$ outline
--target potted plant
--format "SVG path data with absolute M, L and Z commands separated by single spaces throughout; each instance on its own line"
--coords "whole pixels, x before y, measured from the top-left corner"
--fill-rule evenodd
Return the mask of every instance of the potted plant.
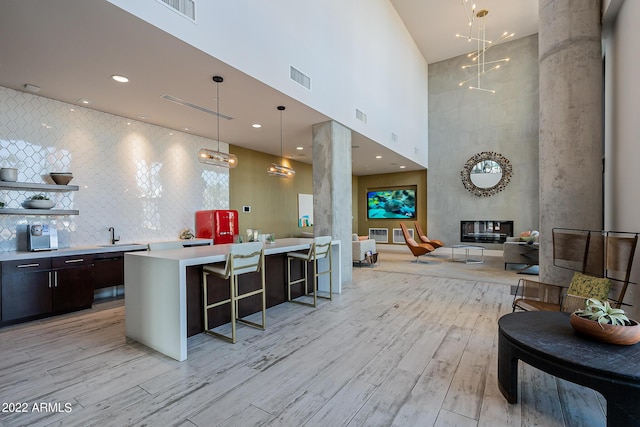
M 571 314 L 570 319 L 571 326 L 579 333 L 593 339 L 604 342 L 623 345 L 629 345 L 640 342 L 640 324 L 636 321 L 628 318 L 623 309 L 613 308 L 608 301 L 601 301 L 597 299 L 590 298 L 586 300 L 584 309 L 577 310 Z

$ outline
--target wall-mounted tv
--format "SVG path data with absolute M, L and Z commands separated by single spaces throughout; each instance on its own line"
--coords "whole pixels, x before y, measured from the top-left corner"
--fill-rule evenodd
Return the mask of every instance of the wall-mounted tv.
M 367 191 L 367 219 L 416 219 L 416 193 L 415 189 L 407 188 L 397 189 L 371 191 Z

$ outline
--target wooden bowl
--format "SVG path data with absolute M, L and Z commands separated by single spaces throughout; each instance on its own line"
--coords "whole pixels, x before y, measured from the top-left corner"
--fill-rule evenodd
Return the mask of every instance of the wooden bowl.
M 620 345 L 632 345 L 640 342 L 640 324 L 636 321 L 630 319 L 631 325 L 625 326 L 606 324 L 600 324 L 596 321 L 584 318 L 572 313 L 570 317 L 570 324 L 577 332 L 589 338 L 603 342 Z
M 66 185 L 73 179 L 73 175 L 70 173 L 50 173 L 50 176 L 55 183 L 59 185 Z

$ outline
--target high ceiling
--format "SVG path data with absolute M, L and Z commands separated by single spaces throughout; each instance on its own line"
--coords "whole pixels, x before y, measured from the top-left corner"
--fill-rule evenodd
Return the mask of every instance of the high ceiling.
M 284 155 L 311 164 L 311 125 L 329 118 L 266 85 L 157 29 L 105 1 L 67 0 L 0 0 L 0 85 L 22 91 L 30 84 L 40 87 L 39 95 L 75 104 L 81 99 L 90 100 L 89 108 L 215 139 L 218 135 L 215 117 L 159 98 L 164 94 L 175 96 L 215 111 L 212 101 L 215 87 L 211 79 L 211 69 L 227 77 L 220 87 L 220 112 L 233 118 L 220 124 L 220 139 L 228 143 L 280 156 L 279 112 L 273 106 L 287 105 L 284 115 Z M 429 64 L 470 51 L 468 44 L 455 38 L 455 33 L 466 31 L 464 9 L 459 0 L 390 0 Z M 538 0 L 478 0 L 478 6 L 491 11 L 487 20 L 487 39 L 506 30 L 515 31 L 518 38 L 537 32 Z M 398 165 L 406 165 L 406 170 L 420 170 L 421 166 L 354 132 L 353 174 L 360 175 L 401 171 Z M 141 76 L 123 87 L 109 78 L 115 72 L 131 76 Z M 252 123 L 262 123 L 261 129 L 251 128 Z M 374 160 L 376 154 L 383 155 L 383 161 Z M 176 78 L 191 75 L 193 79 Z

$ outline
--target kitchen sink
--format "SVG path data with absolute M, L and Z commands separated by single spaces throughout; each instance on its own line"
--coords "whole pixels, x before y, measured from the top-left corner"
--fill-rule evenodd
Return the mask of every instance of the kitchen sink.
M 113 244 L 108 244 L 96 245 L 99 247 L 118 247 L 127 246 L 142 245 L 146 246 L 145 244 L 137 243 L 117 243 Z

